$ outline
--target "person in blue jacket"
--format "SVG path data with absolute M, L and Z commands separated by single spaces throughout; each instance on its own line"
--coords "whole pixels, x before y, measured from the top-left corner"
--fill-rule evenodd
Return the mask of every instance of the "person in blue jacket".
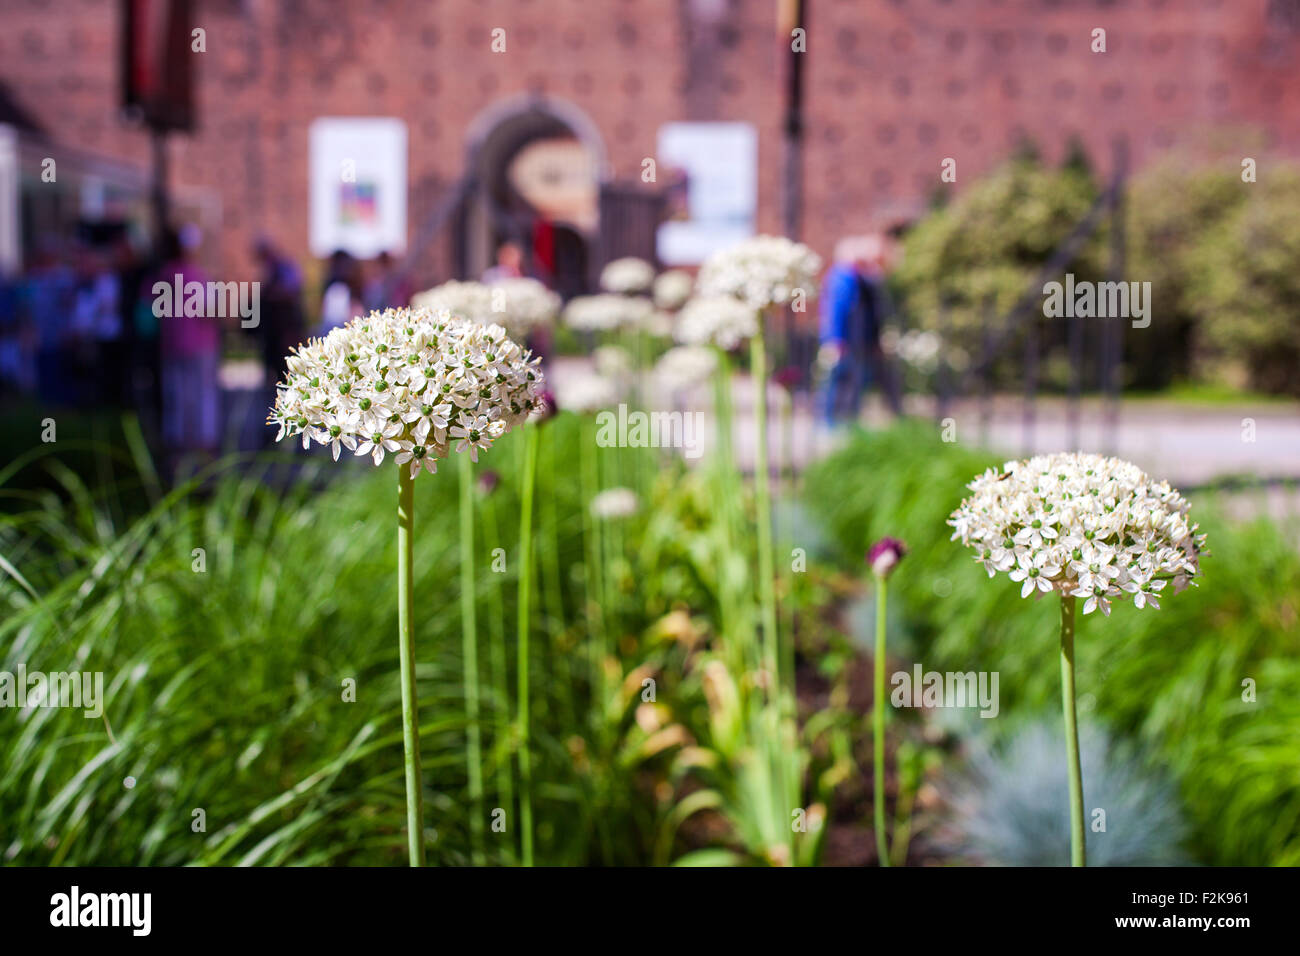
M 819 416 L 828 427 L 843 421 L 857 421 L 863 393 L 870 384 L 871 371 L 879 353 L 880 313 L 879 267 L 883 258 L 883 241 L 877 236 L 844 238 L 836 247 L 835 261 L 824 277 L 821 295 L 821 361 L 828 369 L 819 403 Z

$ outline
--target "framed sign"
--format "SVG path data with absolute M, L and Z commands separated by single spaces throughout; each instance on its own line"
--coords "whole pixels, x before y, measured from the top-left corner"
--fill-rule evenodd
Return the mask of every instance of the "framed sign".
M 351 117 L 343 118 L 319 118 L 312 123 L 309 135 L 309 179 L 310 187 L 309 244 L 314 256 L 326 257 L 337 250 L 344 250 L 359 258 L 372 258 L 382 252 L 400 254 L 405 251 L 407 239 L 407 128 L 402 120 L 384 117 Z
M 658 259 L 666 265 L 691 265 L 699 263 L 711 253 L 754 234 L 757 197 L 757 132 L 751 124 L 726 122 L 671 123 L 660 128 L 657 149 L 660 181 L 668 181 L 671 207 L 668 220 L 659 226 L 657 237 Z

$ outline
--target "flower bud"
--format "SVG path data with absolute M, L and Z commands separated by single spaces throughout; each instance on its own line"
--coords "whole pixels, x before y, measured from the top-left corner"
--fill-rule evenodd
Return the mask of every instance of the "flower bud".
M 897 564 L 907 552 L 906 546 L 901 540 L 890 537 L 885 537 L 873 544 L 867 552 L 866 561 L 872 572 L 875 576 L 882 579 L 888 576 Z

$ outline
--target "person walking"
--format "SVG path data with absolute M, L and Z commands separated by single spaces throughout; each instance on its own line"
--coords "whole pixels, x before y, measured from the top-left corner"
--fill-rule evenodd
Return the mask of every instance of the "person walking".
M 220 341 L 218 319 L 201 314 L 188 314 L 183 302 L 174 304 L 170 314 L 159 315 L 162 367 L 162 414 L 164 442 L 172 454 L 172 466 L 186 452 L 216 453 L 220 438 L 220 396 L 218 380 Z M 208 277 L 195 260 L 202 237 L 197 227 L 187 224 L 176 233 L 169 233 L 164 243 L 167 261 L 161 270 L 158 281 L 170 284 L 178 281 L 183 289 L 194 281 L 206 288 Z
M 262 268 L 260 283 L 260 311 L 258 328 L 248 330 L 260 340 L 264 382 L 274 398 L 274 384 L 284 372 L 286 354 L 306 339 L 306 321 L 302 303 L 303 283 L 301 272 L 295 262 L 280 250 L 268 236 L 259 236 L 254 245 L 253 254 Z
M 880 307 L 879 284 L 882 277 L 883 241 L 878 235 L 843 238 L 835 249 L 835 260 L 825 277 L 821 296 L 820 363 L 825 371 L 825 380 L 819 402 L 819 415 L 824 425 L 831 427 L 844 421 L 857 421 L 863 393 L 870 384 L 872 370 L 880 354 Z

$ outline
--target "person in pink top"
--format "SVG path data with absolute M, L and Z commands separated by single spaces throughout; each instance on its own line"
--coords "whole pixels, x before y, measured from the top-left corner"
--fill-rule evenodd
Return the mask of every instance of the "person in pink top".
M 171 309 L 172 314 L 160 317 L 163 440 L 172 451 L 178 453 L 198 451 L 211 453 L 217 451 L 220 430 L 218 372 L 220 345 L 220 318 L 206 315 L 186 315 L 184 307 Z M 181 287 L 190 282 L 207 283 L 208 277 L 193 259 L 201 239 L 197 227 L 185 226 L 176 234 L 169 234 L 164 265 L 155 281 L 173 284 L 179 275 Z

